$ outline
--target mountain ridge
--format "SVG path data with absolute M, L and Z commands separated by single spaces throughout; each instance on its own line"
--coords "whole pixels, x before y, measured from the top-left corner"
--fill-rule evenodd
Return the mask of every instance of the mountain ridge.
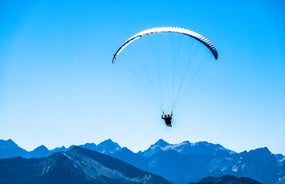
M 19 157 L 15 157 L 7 159 L 0 159 L 0 184 L 28 184 L 32 183 L 37 184 L 60 183 L 79 184 L 77 183 L 88 184 L 107 184 L 111 183 L 124 184 L 150 184 L 154 183 L 161 184 L 170 184 L 170 182 L 160 176 L 144 171 L 122 161 L 101 153 L 76 146 L 65 152 L 57 152 L 47 157 L 41 158 L 30 158 L 30 159 Z
M 190 181 L 198 181 L 203 178 L 209 176 L 214 176 L 219 177 L 225 175 L 232 175 L 238 177 L 248 176 L 265 184 L 271 184 L 285 177 L 285 157 L 281 154 L 273 154 L 267 147 L 259 148 L 252 150 L 238 153 L 228 149 L 219 144 L 214 144 L 204 141 L 193 143 L 188 141 L 184 141 L 178 144 L 172 144 L 168 143 L 162 139 L 160 139 L 149 147 L 148 149 L 134 153 L 126 147 L 121 147 L 118 143 L 114 142 L 110 139 L 108 139 L 97 145 L 94 143 L 88 143 L 79 146 L 81 147 L 105 154 L 123 161 L 136 167 L 149 172 L 162 176 L 170 181 L 178 184 L 182 183 L 186 183 Z M 61 147 L 49 151 L 50 154 L 60 151 L 66 152 L 75 146 L 70 146 L 69 148 Z M 31 158 L 31 154 L 26 153 L 21 157 Z M 46 150 L 42 145 L 40 149 L 35 149 L 33 152 L 40 150 Z M 35 157 L 39 157 L 42 155 L 33 153 Z
M 77 145 L 72 145 L 68 147 L 63 146 L 59 147 L 56 147 L 52 149 L 48 149 L 45 145 L 41 145 L 35 148 L 31 151 L 28 151 L 23 148 L 19 146 L 11 139 L 3 140 L 5 139 L 0 139 L 0 159 L 3 158 L 8 158 L 13 157 L 8 154 L 7 152 L 8 157 L 4 157 L 2 156 L 4 151 L 3 148 L 3 144 L 9 144 L 18 147 L 15 149 L 17 149 L 21 150 L 21 154 L 10 154 L 12 155 L 21 156 L 25 157 L 25 154 L 28 154 L 36 151 L 43 148 L 46 150 L 50 151 L 50 153 L 58 152 L 71 149 L 72 147 L 77 146 L 90 149 L 93 150 L 98 150 L 98 146 L 103 147 L 104 144 L 109 143 L 115 145 L 120 149 L 125 149 L 125 148 L 132 152 L 136 154 L 139 154 L 145 152 L 151 148 L 153 146 L 164 144 L 160 142 L 162 142 L 166 143 L 163 147 L 168 145 L 170 149 L 172 145 L 174 148 L 175 146 L 178 150 L 179 145 L 188 144 L 192 146 L 190 147 L 196 147 L 196 148 L 200 145 L 204 146 L 204 148 L 207 148 L 206 144 L 209 147 L 216 147 L 221 150 L 227 150 L 233 153 L 238 153 L 238 154 L 246 152 L 251 152 L 257 150 L 266 150 L 271 153 L 275 155 L 280 155 L 281 157 L 285 157 L 285 155 L 284 155 L 280 153 L 273 153 L 266 147 L 255 148 L 248 151 L 244 150 L 245 151 L 238 152 L 228 149 L 219 144 L 216 144 L 205 141 L 200 141 L 192 143 L 187 140 L 180 143 L 175 144 L 171 144 L 162 139 L 160 139 L 146 149 L 142 151 L 142 150 L 135 152 L 126 147 L 122 147 L 117 143 L 113 141 L 110 139 L 105 140 L 98 144 L 98 145 L 94 143 L 88 143 Z M 205 153 L 205 150 L 202 149 L 199 151 Z M 178 152 L 184 151 L 185 150 L 181 151 Z M 163 148 L 166 149 L 168 148 Z

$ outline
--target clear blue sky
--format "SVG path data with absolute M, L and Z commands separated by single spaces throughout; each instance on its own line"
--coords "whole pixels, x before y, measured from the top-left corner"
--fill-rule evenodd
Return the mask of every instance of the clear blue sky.
M 145 149 L 160 138 L 172 143 L 179 143 L 185 140 L 192 142 L 205 141 L 218 143 L 237 152 L 266 146 L 274 153 L 285 153 L 285 3 L 281 0 L 251 0 L 220 1 L 200 0 L 156 1 L 98 1 L 19 1 L 1 0 L 0 5 L 0 139 L 12 139 L 21 146 L 30 150 L 44 143 L 50 149 L 58 146 L 93 142 L 97 144 L 108 138 L 135 151 Z M 173 26 L 184 27 L 198 32 L 209 38 L 216 46 L 219 52 L 219 63 L 200 75 L 175 112 L 175 124 L 173 128 L 166 128 L 160 118 L 160 113 L 150 99 L 119 69 L 111 64 L 112 56 L 121 43 L 134 34 L 145 29 L 160 26 Z

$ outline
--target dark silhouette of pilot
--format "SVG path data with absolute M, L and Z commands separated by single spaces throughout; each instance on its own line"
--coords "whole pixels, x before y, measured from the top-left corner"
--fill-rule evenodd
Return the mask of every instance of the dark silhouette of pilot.
M 166 126 L 171 127 L 172 127 L 172 118 L 173 114 L 171 111 L 171 114 L 164 114 L 164 113 L 163 111 L 161 117 L 165 122 Z

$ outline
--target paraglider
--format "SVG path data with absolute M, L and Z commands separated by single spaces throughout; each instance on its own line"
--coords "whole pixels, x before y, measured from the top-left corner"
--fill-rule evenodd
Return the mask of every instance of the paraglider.
M 172 127 L 172 120 L 173 112 L 170 113 L 172 114 L 164 114 L 164 113 L 163 111 L 161 117 L 165 122 L 166 126 L 171 127 Z
M 172 125 L 173 111 L 189 87 L 189 84 L 199 71 L 204 60 L 209 60 L 210 58 L 203 59 L 205 54 L 201 54 L 203 51 L 207 54 L 211 54 L 213 59 L 218 60 L 218 52 L 214 45 L 205 37 L 198 33 L 185 28 L 171 27 L 158 27 L 156 28 L 147 29 L 132 36 L 124 42 L 120 46 L 116 51 L 112 59 L 112 64 L 117 63 L 118 58 L 122 58 L 120 62 L 124 63 L 125 67 L 145 90 L 155 103 L 162 113 L 161 118 L 165 121 L 166 126 L 171 127 Z M 172 113 L 170 114 L 164 114 L 165 110 Z M 185 38 L 185 46 L 181 44 Z M 163 84 L 167 82 L 167 86 Z M 123 53 L 126 53 L 123 57 Z

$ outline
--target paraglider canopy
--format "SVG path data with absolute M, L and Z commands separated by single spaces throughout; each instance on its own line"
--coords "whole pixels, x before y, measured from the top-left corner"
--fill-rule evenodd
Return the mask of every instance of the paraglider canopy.
M 116 52 L 113 57 L 112 62 L 114 64 L 118 56 L 123 50 L 126 47 L 131 43 L 140 38 L 145 36 L 157 33 L 164 33 L 168 32 L 173 33 L 178 33 L 186 35 L 195 39 L 199 41 L 205 45 L 207 47 L 208 47 L 213 54 L 216 60 L 218 59 L 218 53 L 214 45 L 206 38 L 198 33 L 194 32 L 194 31 L 183 28 L 175 27 L 159 27 L 157 28 L 153 28 L 142 31 L 137 34 L 134 35 L 124 42 L 119 48 Z

